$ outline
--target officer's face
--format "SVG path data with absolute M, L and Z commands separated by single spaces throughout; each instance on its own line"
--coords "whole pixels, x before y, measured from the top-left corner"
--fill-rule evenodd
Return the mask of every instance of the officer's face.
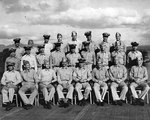
M 67 62 L 62 62 L 62 66 L 65 67 L 67 66 Z
M 25 69 L 29 70 L 30 68 L 30 64 L 28 63 L 25 64 Z
M 48 43 L 49 41 L 49 39 L 44 39 L 44 43 Z
M 74 32 L 72 35 L 72 40 L 76 40 L 77 38 L 77 36 Z
M 86 36 L 87 40 L 90 41 L 92 37 L 92 35 L 88 35 L 90 36 Z
M 49 63 L 47 62 L 46 61 L 45 66 L 48 70 L 50 67 Z
M 44 48 L 42 48 L 38 51 L 41 53 L 44 53 Z
M 26 50 L 26 54 L 29 55 L 30 54 L 30 50 Z
M 116 39 L 118 42 L 121 38 L 122 37 L 118 34 L 116 34 Z
M 20 46 L 20 43 L 15 43 L 15 46 L 18 47 Z
M 58 51 L 60 51 L 60 46 L 57 46 L 56 49 Z
M 74 53 L 75 51 L 75 49 L 71 49 L 71 52 Z
M 103 67 L 102 63 L 98 63 L 98 68 L 102 68 Z
M 15 52 L 11 52 L 10 56 L 15 57 L 16 53 L 15 55 Z
M 34 44 L 33 41 L 29 40 L 28 43 L 28 44 L 31 48 Z
M 82 68 L 85 66 L 85 63 L 79 63 L 79 67 Z
M 8 66 L 8 70 L 10 71 L 14 69 L 14 66 Z
M 132 46 L 132 48 L 134 51 L 137 50 L 137 46 Z
M 103 41 L 107 41 L 108 39 L 108 37 L 104 36 L 103 39 Z
M 138 65 L 141 66 L 142 66 L 143 62 L 143 60 L 141 59 L 138 60 Z
M 117 59 L 115 59 L 115 64 L 118 65 L 119 65 L 119 60 Z
M 58 37 L 57 35 L 58 42 L 62 42 L 62 36 L 60 34 Z
M 85 48 L 87 50 L 89 50 L 89 45 L 86 45 Z
M 101 50 L 105 52 L 106 50 L 106 46 L 102 46 L 101 49 Z

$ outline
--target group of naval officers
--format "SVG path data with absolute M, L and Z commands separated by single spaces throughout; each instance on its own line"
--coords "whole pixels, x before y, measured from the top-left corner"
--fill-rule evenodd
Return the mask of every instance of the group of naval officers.
M 58 96 L 58 102 L 60 107 L 68 107 L 73 99 L 74 90 L 76 92 L 78 100 L 78 105 L 83 106 L 88 103 L 89 94 L 93 91 L 92 93 L 95 94 L 95 103 L 99 106 L 104 106 L 105 97 L 109 88 L 112 96 L 112 102 L 114 105 L 118 105 L 122 106 L 126 100 L 126 94 L 130 91 L 133 99 L 131 104 L 138 105 L 144 105 L 144 99 L 149 90 L 148 81 L 148 77 L 147 68 L 143 64 L 143 57 L 142 53 L 138 49 L 139 43 L 135 42 L 131 42 L 132 50 L 127 53 L 125 43 L 121 39 L 121 34 L 117 32 L 115 35 L 116 41 L 111 45 L 108 40 L 110 33 L 102 33 L 103 40 L 98 44 L 92 41 L 92 32 L 90 31 L 83 33 L 87 40 L 82 42 L 77 40 L 77 32 L 73 31 L 71 34 L 71 40 L 66 44 L 63 43 L 63 38 L 62 34 L 58 33 L 57 36 L 57 43 L 52 43 L 50 39 L 51 35 L 43 35 L 44 40 L 44 44 L 37 47 L 34 46 L 34 40 L 28 40 L 28 44 L 24 48 L 20 46 L 21 38 L 17 38 L 13 39 L 14 43 L 14 47 L 9 49 L 10 53 L 5 62 L 5 72 L 4 72 L 1 80 L 2 88 L 2 106 L 7 110 L 11 110 L 15 105 L 13 102 L 14 94 L 18 93 L 23 102 L 23 108 L 27 110 L 32 108 L 35 98 L 39 92 L 43 93 L 44 101 L 43 107 L 47 109 L 51 109 L 53 103 L 52 101 L 56 93 Z M 137 93 L 136 88 L 140 86 L 141 90 L 140 94 Z M 31 93 L 29 97 L 27 97 L 26 93 L 28 90 Z M 66 89 L 67 93 L 65 96 L 63 90 Z M 119 88 L 120 92 L 118 95 L 118 88 Z

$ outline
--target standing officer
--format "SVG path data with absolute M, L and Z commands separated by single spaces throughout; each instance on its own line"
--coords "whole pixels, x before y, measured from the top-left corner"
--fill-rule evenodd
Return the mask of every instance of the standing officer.
M 41 71 L 39 76 L 40 82 L 40 84 L 39 85 L 44 97 L 45 102 L 44 104 L 44 108 L 51 109 L 52 101 L 52 100 L 54 97 L 55 89 L 53 85 L 51 84 L 54 82 L 56 82 L 56 75 L 54 70 L 49 68 L 51 67 L 50 66 L 49 61 L 45 61 L 44 63 L 44 67 L 46 67 L 42 70 Z
M 127 78 L 127 71 L 125 67 L 125 66 L 120 64 L 118 59 L 116 57 L 115 60 L 115 65 L 112 65 L 110 68 L 109 72 L 111 81 L 112 81 L 111 85 L 110 89 L 111 88 L 112 95 L 114 104 L 115 105 L 117 104 L 122 106 L 122 103 L 125 102 L 126 94 L 128 90 L 128 88 L 125 82 L 125 81 Z M 117 89 L 119 87 L 121 87 L 122 90 L 121 91 L 120 97 L 118 96 Z
M 36 55 L 38 52 L 38 48 L 34 46 L 34 44 L 33 40 L 28 40 L 28 46 L 31 47 L 31 54 L 35 56 L 36 56 Z
M 104 103 L 103 100 L 104 100 L 108 87 L 106 82 L 109 80 L 109 76 L 108 69 L 104 66 L 102 62 L 98 62 L 100 63 L 97 63 L 97 68 L 94 68 L 92 72 L 92 79 L 94 82 L 94 90 L 96 97 L 96 101 L 97 105 L 102 105 L 103 107 Z M 100 91 L 102 88 L 102 94 Z
M 123 51 L 122 50 L 119 46 L 116 46 L 115 49 L 116 50 L 111 53 L 112 63 L 114 63 L 114 60 L 117 56 L 117 60 L 118 59 L 120 64 L 125 65 L 126 65 L 126 53 Z
M 36 57 L 37 63 L 37 69 L 38 75 L 42 69 L 43 65 L 44 65 L 44 61 L 47 59 L 45 54 L 44 51 L 44 46 L 42 45 L 37 47 L 39 48 L 39 53 Z M 52 68 L 52 67 L 51 66 L 51 68 Z
M 32 48 L 28 46 L 23 48 L 25 48 L 25 50 L 26 54 L 21 58 L 21 62 L 20 71 L 23 71 L 23 63 L 24 61 L 28 61 L 30 63 L 30 67 L 36 71 L 37 73 L 37 62 L 35 56 L 30 53 L 31 49 Z
M 137 57 L 138 59 L 143 58 L 142 55 L 142 53 L 141 52 L 137 50 L 139 43 L 135 42 L 131 42 L 132 47 L 132 51 L 129 52 L 127 56 L 127 63 L 129 68 L 130 68 L 135 65 L 136 61 Z
M 50 55 L 52 48 L 53 50 L 53 45 L 50 41 L 49 43 L 50 37 L 50 35 L 43 35 L 44 39 L 44 52 L 46 56 L 46 57 L 48 60 Z
M 121 52 L 126 52 L 126 46 L 122 40 L 121 39 L 121 35 L 118 31 L 115 35 L 116 39 L 115 43 L 113 44 L 114 48 L 118 47 L 119 48 Z
M 71 36 L 72 37 L 71 41 L 68 41 L 68 43 L 66 47 L 67 51 L 65 52 L 69 52 L 70 50 L 70 46 L 68 45 L 72 44 L 75 44 L 76 46 L 75 52 L 78 53 L 81 49 L 81 43 L 78 39 L 77 41 L 77 32 L 76 31 L 72 31 Z
M 69 105 L 69 104 L 73 98 L 73 91 L 74 89 L 72 83 L 71 85 L 72 81 L 72 71 L 71 69 L 67 67 L 68 63 L 67 60 L 63 60 L 62 63 L 62 68 L 59 69 L 57 73 L 58 81 L 59 85 L 58 83 L 57 90 L 59 101 L 60 107 L 68 107 Z M 63 93 L 63 89 L 67 89 L 68 91 L 66 97 L 66 99 Z
M 89 82 L 92 78 L 92 76 L 90 70 L 85 68 L 85 59 L 79 59 L 79 68 L 76 69 L 73 73 L 73 79 L 76 83 L 75 89 L 76 89 L 78 95 L 79 105 L 82 106 L 83 104 L 83 107 L 86 103 L 89 95 L 91 91 L 92 90 L 90 85 Z M 83 96 L 82 89 L 82 88 L 86 89 L 84 90 L 84 94 Z
M 17 57 L 16 59 L 16 54 L 15 53 L 16 49 L 12 48 L 10 49 L 10 53 L 9 57 L 6 58 L 5 65 L 5 71 L 7 71 L 7 63 L 15 63 L 14 70 L 19 71 L 20 71 L 20 61 Z
M 92 40 L 92 32 L 90 31 L 88 31 L 84 33 L 85 37 L 86 37 L 87 41 L 82 42 L 81 50 L 85 48 L 84 43 L 87 42 L 89 43 L 89 48 L 90 52 L 96 52 L 94 51 L 98 48 L 95 42 L 93 41 Z
M 3 106 L 7 108 L 6 109 L 7 111 L 13 108 L 14 107 L 13 103 L 13 99 L 15 91 L 17 88 L 17 86 L 22 80 L 20 73 L 18 71 L 14 70 L 14 67 L 15 63 L 9 63 L 11 62 L 7 63 L 7 71 L 5 71 L 3 75 L 1 81 L 2 86 L 3 84 L 2 93 L 3 99 L 2 103 L 3 101 Z
M 96 62 L 95 53 L 91 51 L 90 50 L 90 43 L 88 42 L 83 42 L 84 48 L 85 48 L 81 53 L 81 57 L 86 60 L 86 69 L 90 70 L 91 72 L 92 70 L 92 66 L 96 64 Z
M 102 44 L 103 47 L 103 44 L 106 48 L 106 51 L 109 52 L 110 52 L 110 44 L 108 42 L 108 37 L 111 35 L 108 33 L 103 33 L 102 35 L 103 37 L 103 41 L 99 44 L 99 48 Z
M 140 58 L 135 59 L 137 60 L 137 65 L 132 67 L 130 73 L 130 77 L 131 81 L 130 88 L 134 99 L 133 102 L 134 105 L 140 105 L 144 106 L 144 99 L 149 90 L 149 87 L 147 83 L 148 77 L 147 68 L 142 65 L 143 64 L 143 60 L 144 59 Z M 140 88 L 142 92 L 138 95 L 137 94 L 136 89 L 137 87 L 141 87 Z
M 33 69 L 31 69 L 30 64 L 28 61 L 25 61 L 24 64 L 24 69 L 21 73 L 21 75 L 23 79 L 22 86 L 19 91 L 19 94 L 24 103 L 24 108 L 28 110 L 29 109 L 31 109 L 34 102 L 36 95 L 37 97 L 38 91 L 38 90 L 36 86 L 38 82 L 38 77 L 35 70 Z M 29 91 L 30 89 L 31 93 L 28 99 L 28 97 L 27 97 L 25 93 L 27 92 L 25 91 Z
M 65 57 L 64 51 L 63 53 L 61 50 L 61 43 L 55 43 L 56 50 L 55 51 L 51 53 L 50 58 L 50 64 L 52 64 L 53 68 L 56 70 L 58 70 L 56 69 L 60 67 L 61 60 L 62 62 L 63 60 Z
M 108 70 L 109 66 L 109 63 L 111 59 L 110 54 L 109 50 L 108 52 L 107 49 L 106 44 L 104 44 L 100 45 L 100 47 L 101 48 L 100 52 L 97 53 L 96 58 L 96 62 L 98 63 L 102 63 L 102 65 L 106 67 Z
M 15 54 L 16 52 L 16 59 L 17 57 L 20 61 L 21 59 L 24 54 L 25 53 L 24 48 L 20 47 L 20 42 L 21 38 L 17 38 L 13 39 L 15 47 L 14 45 L 14 49 L 16 49 Z
M 76 51 L 76 44 L 71 44 L 69 45 L 70 51 L 66 56 L 66 57 L 69 62 L 69 67 L 75 68 L 78 62 L 78 58 L 79 60 L 81 57 L 79 53 L 76 53 L 75 49 Z

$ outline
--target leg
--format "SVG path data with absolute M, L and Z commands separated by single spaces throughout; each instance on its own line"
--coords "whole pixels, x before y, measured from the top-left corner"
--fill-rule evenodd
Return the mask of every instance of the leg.
M 29 98 L 30 104 L 33 105 L 36 95 L 37 97 L 38 92 L 37 87 L 36 89 L 35 85 L 31 85 L 31 89 L 30 87 L 31 91 L 31 94 Z
M 121 100 L 125 100 L 127 91 L 128 91 L 128 89 L 127 85 L 123 82 L 122 81 L 119 85 L 122 89 L 120 97 Z
M 90 93 L 92 89 L 91 88 L 90 84 L 86 82 L 87 83 L 83 83 L 83 87 L 85 88 L 84 97 L 85 100 L 87 100 Z
M 55 92 L 55 88 L 50 84 L 47 89 L 48 89 L 49 93 L 48 97 L 48 101 L 50 101 L 51 99 L 51 102 L 54 97 Z
M 63 89 L 62 85 L 59 84 L 57 87 L 57 91 L 59 99 L 60 101 L 60 99 L 64 99 L 65 98 L 63 92 L 62 93 Z
M 78 95 L 78 99 L 79 101 L 83 99 L 83 95 L 81 90 L 82 88 L 82 84 L 81 83 L 77 83 L 75 87 L 76 90 Z
M 98 101 L 102 101 L 101 95 L 100 92 L 100 85 L 98 83 L 94 83 L 94 87 L 93 87 L 97 101 L 98 103 Z
M 100 87 L 101 87 L 102 91 L 102 101 L 103 101 L 107 92 L 108 88 L 107 84 L 104 82 L 103 82 Z
M 9 88 L 8 92 L 9 90 L 9 101 L 12 103 L 14 97 L 15 89 L 13 88 Z
M 74 89 L 72 84 L 71 83 L 68 87 L 67 85 L 68 91 L 66 98 L 71 99 L 72 101 L 73 97 L 73 91 Z
M 140 95 L 139 94 L 139 98 L 143 99 L 144 100 L 146 95 L 148 92 L 150 88 L 149 87 L 147 83 L 141 83 L 140 86 L 142 87 L 142 91 Z
M 3 104 L 4 104 L 9 102 L 8 93 L 8 87 L 7 90 L 5 86 L 2 90 L 2 94 L 3 98 L 2 96 L 3 100 L 3 102 L 2 100 Z
M 138 98 L 137 91 L 136 93 L 136 88 L 138 85 L 134 82 L 133 81 L 130 85 L 131 92 L 133 96 L 133 98 Z
M 114 82 L 112 82 L 111 87 L 110 86 L 111 90 L 113 99 L 113 101 L 120 100 L 119 96 L 118 95 L 117 90 L 118 84 Z

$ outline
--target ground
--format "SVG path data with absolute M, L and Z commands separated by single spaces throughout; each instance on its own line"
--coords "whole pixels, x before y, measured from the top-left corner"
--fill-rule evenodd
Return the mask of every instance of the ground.
M 66 108 L 60 108 L 57 106 L 52 106 L 54 107 L 50 110 L 44 109 L 41 105 L 38 107 L 34 107 L 33 109 L 27 110 L 24 109 L 20 107 L 17 107 L 8 112 L 6 111 L 1 107 L 0 108 L 0 120 L 150 120 L 150 105 L 146 104 L 145 106 L 135 106 L 127 104 L 128 105 L 119 106 L 115 106 L 106 104 L 104 107 L 97 106 L 94 104 L 89 104 L 83 107 L 82 107 L 75 105 L 71 105 L 70 107 Z

